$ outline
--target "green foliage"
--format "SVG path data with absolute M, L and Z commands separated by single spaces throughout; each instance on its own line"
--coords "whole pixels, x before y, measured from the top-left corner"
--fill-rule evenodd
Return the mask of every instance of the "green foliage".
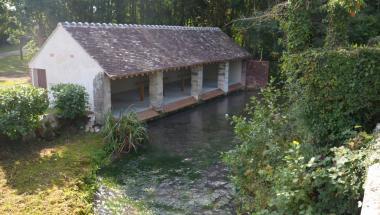
M 8 36 L 6 32 L 7 27 L 8 15 L 6 8 L 5 2 L 1 1 L 0 2 L 0 36 L 0 46 L 4 45 L 6 40 Z
M 39 48 L 34 40 L 30 40 L 24 47 L 25 51 L 26 49 L 26 54 L 25 59 L 28 60 L 28 61 L 32 59 L 35 54 L 39 51 Z
M 354 137 L 344 142 L 342 146 L 330 149 L 306 142 L 301 144 L 297 139 L 301 138 L 297 135 L 297 127 L 293 125 L 295 119 L 291 117 L 292 109 L 288 109 L 289 104 L 282 99 L 284 95 L 271 87 L 263 91 L 263 98 L 259 101 L 254 99 L 247 108 L 248 118 L 241 116 L 235 116 L 231 118 L 234 125 L 237 140 L 241 143 L 233 150 L 224 155 L 224 160 L 231 169 L 233 174 L 232 179 L 238 190 L 241 203 L 239 213 L 272 214 L 356 214 L 360 211 L 358 205 L 363 196 L 363 184 L 365 180 L 366 167 L 379 160 L 371 159 L 371 155 L 375 155 L 380 152 L 378 147 L 374 145 L 373 137 L 363 132 L 352 132 Z
M 365 180 L 366 170 L 370 162 L 367 161 L 374 149 L 374 142 L 372 136 L 362 133 L 358 133 L 356 137 L 346 142 L 344 146 L 333 148 L 326 152 L 312 157 L 308 159 L 304 157 L 304 153 L 301 146 L 297 141 L 293 141 L 289 149 L 284 154 L 283 165 L 277 167 L 273 179 L 275 186 L 272 187 L 271 197 L 268 208 L 260 212 L 263 214 L 357 214 L 361 211 L 359 206 L 363 196 L 363 185 Z M 378 153 L 379 149 L 375 151 Z
M 376 37 L 370 38 L 368 41 L 368 45 L 370 46 L 374 46 L 379 48 L 380 46 L 380 36 L 378 36 Z
M 224 155 L 224 160 L 231 168 L 234 175 L 232 179 L 240 192 L 242 201 L 241 212 L 250 211 L 266 207 L 270 197 L 268 193 L 273 185 L 272 177 L 274 168 L 281 162 L 281 154 L 287 146 L 282 143 L 293 138 L 289 135 L 290 125 L 288 122 L 286 107 L 281 100 L 283 96 L 282 92 L 273 87 L 269 87 L 262 92 L 263 99 L 258 100 L 254 97 L 246 109 L 248 118 L 241 116 L 234 116 L 231 118 L 235 134 L 240 143 L 235 149 Z
M 349 16 L 354 17 L 361 9 L 364 4 L 364 0 L 329 0 L 327 5 L 328 21 L 328 27 L 327 34 L 325 40 L 325 46 L 330 48 L 339 47 L 344 47 L 348 45 L 348 37 L 349 39 L 348 30 Z
M 330 48 L 339 47 L 344 47 L 348 45 L 348 25 L 349 17 L 347 12 L 344 7 L 343 7 L 339 4 L 329 4 L 328 7 L 328 27 L 327 34 L 325 40 L 325 46 Z
M 130 112 L 123 114 L 117 119 L 110 113 L 106 114 L 104 126 L 102 130 L 102 134 L 104 138 L 105 144 L 104 151 L 109 155 L 113 157 L 117 157 L 122 153 L 128 153 L 134 150 L 136 151 L 138 147 L 148 142 L 148 136 L 146 127 L 140 122 L 135 112 Z
M 303 53 L 284 56 L 282 67 L 283 75 L 287 78 L 286 82 L 286 86 L 292 109 L 293 116 L 296 120 L 296 124 L 302 132 L 305 139 L 311 142 L 324 144 L 337 143 L 349 137 L 347 131 L 352 130 L 355 125 L 362 125 L 369 129 L 372 127 L 380 113 L 380 50 L 375 48 L 350 48 L 352 49 L 330 50 L 311 50 Z
M 0 133 L 7 136 L 12 139 L 16 139 L 28 134 L 34 130 L 38 125 L 39 121 L 39 117 L 45 112 L 48 106 L 48 102 L 47 95 L 46 91 L 42 89 L 38 89 L 31 86 L 18 86 L 10 88 L 0 89 Z
M 54 99 L 54 106 L 57 110 L 60 116 L 65 119 L 72 120 L 77 119 L 81 117 L 86 116 L 88 104 L 88 95 L 84 87 L 79 85 L 73 84 L 57 84 L 51 88 Z
M 286 37 L 286 42 L 285 42 L 288 52 L 297 52 L 302 51 L 309 47 L 310 47 L 311 38 L 312 34 L 311 9 L 311 4 L 309 1 L 301 0 L 290 1 L 287 11 L 286 16 L 280 20 L 281 26 L 285 33 Z
M 375 4 L 374 6 L 369 5 L 365 5 L 367 6 L 355 16 L 356 17 L 350 18 L 348 35 L 349 39 L 349 42 L 355 44 L 364 44 L 362 45 L 369 43 L 370 39 L 380 35 L 380 13 L 379 9 L 375 8 Z
M 346 214 L 359 213 L 358 202 L 362 198 L 366 167 L 373 162 L 368 159 L 372 153 L 378 153 L 379 149 L 373 146 L 372 137 L 363 132 L 357 133 L 358 129 L 370 130 L 380 117 L 380 49 L 363 47 L 337 50 L 311 50 L 297 54 L 284 54 L 282 65 L 282 81 L 280 86 L 271 85 L 263 91 L 261 100 L 253 99 L 247 109 L 246 116 L 233 116 L 231 119 L 234 126 L 235 135 L 240 144 L 233 150 L 224 155 L 224 160 L 231 169 L 233 174 L 232 178 L 241 196 L 241 205 L 240 212 L 244 213 L 248 212 L 258 214 Z

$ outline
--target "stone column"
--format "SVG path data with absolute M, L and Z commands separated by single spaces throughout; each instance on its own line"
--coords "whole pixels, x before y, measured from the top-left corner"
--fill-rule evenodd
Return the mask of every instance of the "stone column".
M 228 93 L 228 89 L 229 85 L 228 83 L 229 79 L 229 62 L 224 62 L 219 64 L 218 73 L 218 88 L 222 90 L 224 93 Z
M 111 111 L 111 81 L 108 76 L 107 77 L 104 73 L 100 73 L 94 78 L 93 83 L 93 107 L 95 115 L 95 118 L 96 122 L 103 123 L 104 121 L 104 116 L 107 112 Z
M 191 96 L 195 97 L 198 101 L 199 98 L 199 96 L 202 92 L 203 86 L 203 66 L 197 66 L 191 68 Z
M 156 72 L 154 73 L 149 75 L 149 87 L 150 103 L 153 108 L 157 110 L 162 110 L 163 104 L 163 72 Z

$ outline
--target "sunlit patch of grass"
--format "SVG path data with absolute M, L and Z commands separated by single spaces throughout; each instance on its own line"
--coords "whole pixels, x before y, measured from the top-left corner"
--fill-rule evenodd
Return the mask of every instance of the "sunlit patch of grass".
M 102 147 L 102 139 L 97 135 L 85 134 L 61 137 L 57 141 L 51 142 L 44 142 L 22 143 L 17 142 L 0 144 L 0 214 L 64 214 L 91 213 L 92 206 L 91 191 L 85 184 L 85 179 L 90 176 L 97 167 L 97 155 Z
M 19 85 L 30 84 L 27 77 L 25 78 L 10 78 L 2 79 L 0 76 L 0 88 L 5 88 Z

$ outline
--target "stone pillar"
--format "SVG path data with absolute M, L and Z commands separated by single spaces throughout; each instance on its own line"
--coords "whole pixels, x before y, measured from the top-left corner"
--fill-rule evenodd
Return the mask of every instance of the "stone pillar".
M 191 68 L 191 96 L 195 97 L 198 101 L 199 98 L 199 96 L 202 92 L 203 86 L 203 66 L 197 66 Z
M 224 93 L 228 93 L 229 81 L 229 62 L 224 62 L 219 64 L 218 73 L 218 88 L 222 90 Z
M 107 112 L 111 111 L 111 81 L 108 76 L 107 77 L 104 73 L 100 73 L 94 78 L 93 83 L 93 107 L 95 115 L 95 118 L 96 122 L 103 123 L 104 121 L 104 116 Z
M 157 110 L 162 110 L 163 104 L 163 72 L 156 72 L 154 73 L 149 75 L 149 87 L 150 103 L 153 108 Z

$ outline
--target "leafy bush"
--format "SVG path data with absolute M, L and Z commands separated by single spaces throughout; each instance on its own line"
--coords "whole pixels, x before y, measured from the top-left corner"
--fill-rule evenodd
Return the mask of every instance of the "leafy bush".
M 283 81 L 276 88 L 272 85 L 262 91 L 262 99 L 253 99 L 247 108 L 246 116 L 235 116 L 231 118 L 234 128 L 235 135 L 240 144 L 233 150 L 224 155 L 224 160 L 232 171 L 232 179 L 238 189 L 241 202 L 240 212 L 260 214 L 350 214 L 358 212 L 358 201 L 362 198 L 365 173 L 371 151 L 375 151 L 370 143 L 371 137 L 365 133 L 358 133 L 357 129 L 370 130 L 379 119 L 380 113 L 380 50 L 373 48 L 353 48 L 349 50 L 310 50 L 299 54 L 285 55 L 282 66 Z
M 0 89 L 0 133 L 7 136 L 12 139 L 18 138 L 28 134 L 35 129 L 38 125 L 39 120 L 39 116 L 43 114 L 46 110 L 48 106 L 47 94 L 45 90 L 37 88 L 30 86 L 19 86 L 11 88 Z
M 327 152 L 313 157 L 309 159 L 305 158 L 300 144 L 296 141 L 291 144 L 283 159 L 284 163 L 276 169 L 273 179 L 275 186 L 273 186 L 270 198 L 269 207 L 261 211 L 262 214 L 359 214 L 360 210 L 360 201 L 362 200 L 364 191 L 363 186 L 365 179 L 367 166 L 372 163 L 367 161 L 374 148 L 374 142 L 371 136 L 364 133 L 359 133 L 356 137 L 347 141 L 345 145 L 340 147 L 334 147 Z M 379 149 L 375 152 L 379 154 Z
M 373 127 L 375 122 L 379 120 L 380 112 L 380 49 L 372 48 L 351 48 L 353 49 L 330 50 L 310 50 L 303 53 L 284 56 L 282 67 L 282 71 L 287 80 L 285 85 L 292 106 L 294 117 L 300 130 L 304 130 L 303 132 L 308 141 L 326 144 L 336 144 L 349 137 L 348 132 L 356 125 L 362 125 L 369 129 Z
M 368 45 L 371 46 L 375 46 L 380 47 L 380 36 L 375 36 L 377 37 L 370 38 L 368 41 Z
M 88 105 L 88 95 L 85 88 L 82 86 L 74 84 L 57 84 L 51 88 L 54 99 L 54 107 L 57 109 L 58 113 L 62 118 L 71 120 L 86 116 L 86 113 Z
M 374 146 L 373 137 L 365 133 L 352 131 L 354 137 L 345 142 L 342 146 L 333 148 L 323 147 L 306 142 L 301 144 L 297 132 L 297 127 L 292 126 L 294 121 L 290 114 L 289 104 L 282 100 L 283 96 L 279 90 L 269 88 L 263 91 L 263 98 L 259 100 L 253 99 L 247 109 L 247 118 L 240 116 L 233 116 L 231 119 L 235 129 L 234 131 L 241 144 L 234 149 L 224 155 L 224 161 L 230 167 L 233 174 L 232 179 L 239 193 L 240 203 L 239 213 L 270 214 L 357 214 L 360 210 L 358 205 L 363 196 L 363 184 L 365 180 L 366 167 L 379 160 L 370 159 L 372 154 L 380 153 L 379 148 Z
M 104 138 L 106 144 L 105 149 L 106 153 L 114 157 L 118 156 L 122 153 L 128 153 L 134 150 L 136 151 L 138 147 L 148 142 L 148 136 L 146 127 L 139 121 L 137 115 L 133 112 L 130 112 L 123 114 L 117 119 L 110 113 L 106 114 L 104 126 L 102 130 L 102 134 Z
M 246 109 L 246 116 L 233 116 L 231 120 L 234 127 L 234 132 L 236 137 L 241 144 L 231 151 L 224 155 L 224 161 L 231 168 L 233 175 L 232 179 L 241 194 L 241 212 L 254 211 L 267 206 L 270 197 L 268 193 L 273 185 L 272 177 L 274 173 L 274 169 L 282 160 L 282 154 L 286 147 L 283 143 L 292 140 L 291 132 L 292 128 L 290 126 L 285 103 L 281 100 L 284 96 L 282 91 L 270 86 L 262 92 L 262 99 L 258 100 L 253 97 Z

